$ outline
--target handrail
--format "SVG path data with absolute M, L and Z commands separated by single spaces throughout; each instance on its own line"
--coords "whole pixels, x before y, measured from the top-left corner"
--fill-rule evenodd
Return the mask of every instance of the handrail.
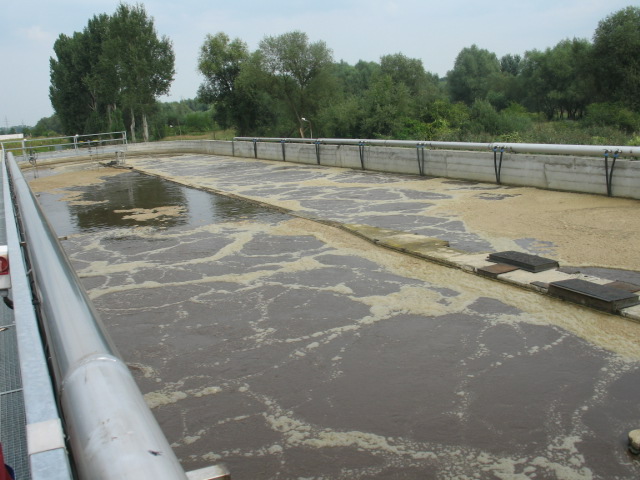
M 31 266 L 36 282 L 36 293 L 47 339 L 47 345 L 51 353 L 55 380 L 69 443 L 79 478 L 92 480 L 121 479 L 186 480 L 187 476 L 147 405 L 126 365 L 120 358 L 61 246 L 34 197 L 13 156 L 9 154 L 8 165 Z
M 528 153 L 574 155 L 597 156 L 601 157 L 607 152 L 617 152 L 622 156 L 640 157 L 640 147 L 630 146 L 581 145 L 540 144 L 530 143 L 518 143 L 496 142 L 489 143 L 455 142 L 416 140 L 353 139 L 327 138 L 308 139 L 304 138 L 251 137 L 234 137 L 233 141 L 304 143 L 330 145 L 360 145 L 390 147 L 414 147 L 418 145 L 434 149 L 479 150 L 491 151 L 495 148 L 502 149 L 510 153 Z
M 72 476 L 71 469 L 65 446 L 60 419 L 45 355 L 42 344 L 26 266 L 22 252 L 20 236 L 15 218 L 7 174 L 4 149 L 2 155 L 1 169 L 7 243 L 11 268 L 12 299 L 23 391 L 27 437 L 38 436 L 38 448 L 29 448 L 28 454 L 32 480 L 70 480 Z
M 116 145 L 122 144 L 126 150 L 127 142 L 127 136 L 126 131 L 121 131 L 117 132 L 112 132 L 66 136 L 39 138 L 25 138 L 0 142 L 5 151 L 12 152 L 22 150 L 24 156 L 26 156 L 27 151 L 34 150 L 57 148 L 73 149 L 79 152 L 79 148 L 99 146 Z M 19 146 L 9 147 L 4 143 L 13 145 L 20 144 Z M 56 142 L 63 140 L 65 142 Z

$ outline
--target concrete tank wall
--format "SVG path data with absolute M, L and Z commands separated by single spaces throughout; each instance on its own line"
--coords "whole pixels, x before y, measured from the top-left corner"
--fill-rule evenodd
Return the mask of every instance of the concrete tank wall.
M 604 158 L 555 155 L 505 153 L 502 158 L 501 184 L 605 195 L 607 191 L 605 177 Z M 307 164 L 317 164 L 316 144 L 290 143 L 283 144 L 276 142 L 261 142 L 201 140 L 142 143 L 128 145 L 128 154 L 163 153 L 196 153 L 242 157 Z M 319 146 L 320 165 L 356 169 L 361 169 L 361 154 L 365 170 L 419 175 L 418 155 L 422 156 L 422 151 L 416 148 L 339 145 L 323 145 Z M 495 183 L 494 152 L 490 150 L 483 151 L 435 150 L 424 149 L 424 175 L 471 181 Z M 640 199 L 640 161 L 620 158 L 616 161 L 612 184 L 613 196 Z

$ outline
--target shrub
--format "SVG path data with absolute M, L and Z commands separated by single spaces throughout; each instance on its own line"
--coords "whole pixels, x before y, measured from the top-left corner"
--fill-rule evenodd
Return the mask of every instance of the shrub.
M 640 114 L 629 109 L 619 103 L 593 103 L 587 107 L 585 117 L 583 121 L 584 125 L 588 127 L 603 126 L 615 127 L 627 133 L 632 133 L 637 132 L 640 128 Z

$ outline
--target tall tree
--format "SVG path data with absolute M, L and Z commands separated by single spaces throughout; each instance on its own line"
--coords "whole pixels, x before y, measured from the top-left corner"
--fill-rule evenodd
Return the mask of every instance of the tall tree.
M 158 96 L 167 94 L 175 74 L 174 64 L 175 58 L 171 41 L 166 36 L 158 37 L 152 18 L 148 17 L 143 5 L 130 6 L 126 4 L 120 4 L 110 21 L 109 34 L 104 46 L 105 61 L 115 69 L 121 102 L 128 111 L 132 141 L 135 141 L 136 113 L 142 116 L 144 141 L 148 141 L 149 137 L 147 116 L 152 110 Z
M 86 54 L 90 57 L 90 62 L 86 67 L 83 82 L 91 97 L 91 116 L 96 120 L 87 122 L 87 131 L 93 132 L 105 128 L 110 131 L 119 130 L 123 127 L 117 124 L 115 112 L 118 104 L 118 94 L 119 90 L 117 76 L 112 66 L 103 53 L 105 43 L 108 39 L 111 19 L 106 13 L 91 18 L 83 31 L 85 40 L 84 47 Z
M 640 7 L 629 6 L 607 17 L 599 23 L 593 38 L 593 56 L 598 90 L 602 100 L 613 102 L 619 101 L 640 112 Z
M 332 63 L 332 53 L 323 41 L 309 43 L 307 35 L 299 31 L 295 31 L 272 37 L 266 37 L 260 42 L 259 49 L 255 57 L 262 71 L 266 73 L 268 78 L 264 85 L 271 91 L 273 95 L 284 100 L 288 108 L 289 116 L 298 126 L 300 135 L 304 137 L 305 123 L 303 118 L 314 116 L 324 99 L 334 93 L 331 88 L 333 79 L 330 74 Z
M 408 89 L 411 94 L 415 96 L 429 94 L 436 96 L 438 88 L 438 76 L 426 72 L 420 59 L 415 59 L 409 58 L 400 53 L 396 54 L 382 56 L 380 62 L 380 70 L 382 74 L 389 75 L 394 83 L 403 83 Z
M 521 80 L 525 94 L 523 102 L 530 110 L 542 112 L 550 119 L 556 115 L 560 118 L 567 116 L 572 119 L 580 117 L 593 96 L 593 78 L 590 65 L 591 51 L 591 45 L 586 39 L 561 40 L 554 48 L 547 48 L 544 52 L 536 50 L 526 52 L 521 73 Z
M 105 128 L 113 129 L 122 125 L 122 113 L 117 109 L 119 105 L 124 106 L 130 113 L 131 140 L 135 141 L 135 115 L 142 115 L 144 139 L 148 140 L 147 114 L 153 111 L 157 96 L 167 94 L 174 75 L 174 55 L 171 43 L 166 37 L 158 38 L 152 19 L 148 17 L 142 5 L 131 6 L 121 3 L 113 16 L 104 14 L 91 18 L 83 32 L 77 32 L 71 37 L 61 34 L 54 46 L 55 58 L 50 58 L 50 99 L 66 134 L 96 131 Z
M 492 84 L 500 74 L 500 63 L 495 54 L 484 49 L 480 49 L 475 44 L 470 47 L 464 48 L 458 55 L 455 61 L 453 70 L 449 71 L 447 76 L 449 91 L 453 101 L 461 101 L 470 106 L 476 99 L 485 99 L 492 88 Z
M 87 65 L 90 64 L 84 45 L 84 33 L 76 32 L 71 37 L 61 34 L 55 42 L 53 47 L 56 57 L 50 59 L 50 74 L 51 84 L 49 90 L 50 101 L 60 120 L 63 129 L 67 134 L 84 133 L 84 126 L 91 113 L 91 95 L 83 80 L 87 72 Z
M 225 129 L 242 123 L 238 116 L 248 113 L 238 109 L 243 101 L 243 93 L 239 87 L 238 80 L 241 70 L 249 57 L 249 53 L 246 43 L 237 38 L 231 41 L 227 35 L 221 32 L 214 35 L 207 35 L 201 48 L 198 63 L 198 69 L 205 79 L 198 89 L 198 98 L 207 103 L 213 103 L 215 107 L 214 119 Z

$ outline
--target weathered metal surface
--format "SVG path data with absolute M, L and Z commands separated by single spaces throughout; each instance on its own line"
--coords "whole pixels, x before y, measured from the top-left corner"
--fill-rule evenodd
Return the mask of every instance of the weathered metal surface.
M 505 251 L 490 254 L 488 257 L 490 261 L 494 261 L 497 263 L 502 263 L 515 266 L 524 270 L 535 273 L 552 269 L 558 267 L 559 265 L 557 261 L 539 256 L 516 251 Z
M 621 281 L 617 281 L 606 284 L 606 286 L 623 290 L 633 293 L 638 292 L 640 292 L 640 285 L 637 285 L 632 283 Z
M 519 267 L 513 265 L 501 264 L 495 264 L 484 267 L 480 267 L 475 270 L 478 274 L 492 278 L 496 278 L 500 275 L 506 273 L 519 269 Z
M 549 283 L 549 294 L 587 306 L 612 313 L 616 312 L 622 308 L 632 306 L 639 303 L 638 295 L 633 294 L 624 290 L 594 283 L 579 279 L 572 279 Z

